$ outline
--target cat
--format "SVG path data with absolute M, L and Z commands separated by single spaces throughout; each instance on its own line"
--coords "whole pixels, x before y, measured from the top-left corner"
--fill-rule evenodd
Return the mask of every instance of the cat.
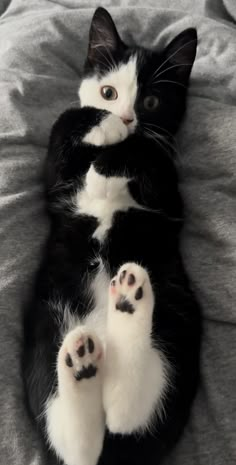
M 127 45 L 123 42 L 109 13 L 101 7 L 96 10 L 91 23 L 88 52 L 79 93 L 81 107 L 65 111 L 54 124 L 50 138 L 45 170 L 46 199 L 50 221 L 50 232 L 41 266 L 37 275 L 33 298 L 25 313 L 23 370 L 26 393 L 29 410 L 49 449 L 66 465 L 124 465 L 159 464 L 178 439 L 187 421 L 198 383 L 201 330 L 200 310 L 183 267 L 180 252 L 180 235 L 184 218 L 176 168 L 174 138 L 185 112 L 189 79 L 197 48 L 197 31 L 193 28 L 185 29 L 162 50 L 156 51 Z

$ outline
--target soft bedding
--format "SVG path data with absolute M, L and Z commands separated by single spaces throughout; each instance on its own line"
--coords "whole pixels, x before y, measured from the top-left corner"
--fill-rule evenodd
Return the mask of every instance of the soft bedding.
M 182 250 L 186 267 L 201 304 L 204 318 L 204 330 L 201 363 L 201 383 L 184 436 L 167 461 L 166 465 L 231 465 L 236 462 L 236 397 L 235 393 L 236 363 L 236 226 L 235 222 L 236 198 L 236 0 L 146 0 L 145 4 L 140 0 L 107 0 L 99 3 L 110 10 L 124 38 L 148 46 L 159 46 L 187 26 L 196 26 L 199 34 L 199 50 L 193 70 L 186 118 L 178 139 L 180 186 L 185 200 L 186 224 L 182 238 Z M 88 29 L 92 14 L 99 2 L 79 0 L 2 0 L 0 6 L 0 315 L 0 465 L 47 465 L 43 450 L 25 410 L 21 373 L 22 307 L 29 294 L 48 228 L 42 188 L 42 170 L 51 125 L 61 111 L 78 104 L 77 90 L 86 49 Z

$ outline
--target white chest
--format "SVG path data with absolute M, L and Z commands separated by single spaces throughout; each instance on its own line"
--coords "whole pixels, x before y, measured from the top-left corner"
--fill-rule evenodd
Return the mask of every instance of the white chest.
M 127 211 L 130 207 L 141 208 L 138 204 L 131 196 L 128 189 L 128 185 L 129 179 L 125 177 L 106 177 L 96 172 L 92 164 L 85 178 L 83 189 L 77 192 L 75 201 L 76 203 L 76 210 L 78 213 L 95 217 L 99 221 L 99 225 L 92 236 L 100 241 L 104 239 L 106 232 L 111 228 L 114 213 L 118 211 Z

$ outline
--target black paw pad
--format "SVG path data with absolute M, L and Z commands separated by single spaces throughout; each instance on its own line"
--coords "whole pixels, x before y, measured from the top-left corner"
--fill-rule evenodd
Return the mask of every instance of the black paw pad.
M 126 275 L 126 270 L 123 270 L 120 275 L 120 278 L 119 279 L 121 285 Z
M 116 304 L 116 309 L 122 311 L 122 312 L 126 312 L 131 314 L 134 313 L 135 309 L 131 303 L 123 296 L 121 296 L 119 300 Z
M 94 365 L 90 364 L 87 367 L 83 366 L 81 370 L 74 374 L 75 378 L 77 381 L 81 381 L 83 379 L 88 379 L 95 376 L 97 371 L 97 369 Z
M 77 351 L 79 357 L 84 357 L 85 353 L 85 346 L 83 345 L 81 345 Z
M 66 357 L 65 362 L 68 367 L 73 367 L 73 362 L 71 357 L 69 353 L 67 353 Z
M 94 352 L 95 346 L 93 340 L 90 338 L 88 338 L 88 349 L 90 354 L 92 354 Z
M 131 273 L 130 275 L 129 273 L 128 280 L 128 285 L 133 285 L 135 282 L 135 276 Z
M 140 300 L 143 296 L 143 291 L 142 287 L 139 287 L 136 291 L 135 295 L 135 299 L 138 300 Z

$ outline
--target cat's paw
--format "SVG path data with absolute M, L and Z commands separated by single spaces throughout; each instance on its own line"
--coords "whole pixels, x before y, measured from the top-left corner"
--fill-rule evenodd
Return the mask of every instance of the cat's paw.
M 119 270 L 117 276 L 113 278 L 110 284 L 110 311 L 117 314 L 127 314 L 132 321 L 132 316 L 135 316 L 135 319 L 152 322 L 151 321 L 154 304 L 154 297 L 148 273 L 144 268 L 134 263 L 125 263 Z
M 123 141 L 128 135 L 128 126 L 124 124 L 120 117 L 116 115 L 112 114 L 111 113 L 108 117 L 103 120 L 101 124 L 101 128 L 104 133 L 105 137 L 105 145 L 109 145 L 117 143 Z
M 58 357 L 58 371 L 65 376 L 78 382 L 92 378 L 96 376 L 99 368 L 100 363 L 102 360 L 102 346 L 97 336 L 93 332 L 88 332 L 79 326 L 67 334 L 60 349 Z
M 94 145 L 96 146 L 109 145 L 115 144 L 121 142 L 127 138 L 129 131 L 128 126 L 124 124 L 120 117 L 111 113 L 101 121 L 99 125 L 92 128 L 88 134 L 87 133 L 83 140 L 83 143 Z
M 46 410 L 46 430 L 50 444 L 57 454 L 62 460 L 64 464 L 71 465 L 96 465 L 101 452 L 104 437 L 105 425 L 104 411 L 102 401 L 102 370 L 103 362 L 102 345 L 96 334 L 84 326 L 78 326 L 65 336 L 58 354 L 57 365 L 57 370 L 58 380 L 56 393 L 49 397 Z
M 111 433 L 129 434 L 147 428 L 151 423 L 152 416 L 155 411 L 159 394 L 162 390 L 165 379 L 163 364 L 158 352 L 153 348 L 152 337 L 152 326 L 154 303 L 154 295 L 148 273 L 144 268 L 134 263 L 126 263 L 119 270 L 117 275 L 111 282 L 109 292 L 109 306 L 107 332 L 107 343 L 105 373 L 103 381 L 103 403 L 106 414 L 106 424 Z

